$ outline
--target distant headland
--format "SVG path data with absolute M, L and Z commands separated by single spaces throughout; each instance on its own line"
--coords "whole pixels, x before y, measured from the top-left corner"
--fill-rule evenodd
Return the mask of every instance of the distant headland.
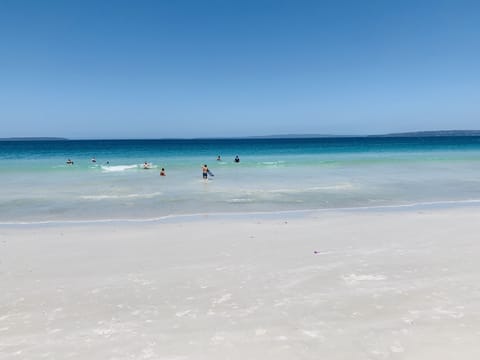
M 453 136 L 480 136 L 480 130 L 441 130 L 439 131 L 423 131 L 411 132 L 397 133 L 393 133 L 382 135 L 371 135 L 369 136 L 388 137 L 430 137 Z
M 53 137 L 11 137 L 9 138 L 0 138 L 0 141 L 63 141 L 68 140 L 67 138 Z
M 248 138 L 265 139 L 277 139 L 300 138 L 328 138 L 351 137 L 439 137 L 462 136 L 480 136 L 480 130 L 438 130 L 436 131 L 419 131 L 411 132 L 393 133 L 383 134 L 361 135 L 345 135 L 323 134 L 290 134 L 278 135 L 256 136 L 252 136 Z

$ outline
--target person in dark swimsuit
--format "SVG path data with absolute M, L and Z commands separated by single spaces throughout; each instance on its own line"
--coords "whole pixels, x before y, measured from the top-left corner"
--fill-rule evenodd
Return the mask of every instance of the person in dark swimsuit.
M 209 180 L 208 179 L 208 174 L 209 170 L 207 165 L 205 163 L 202 168 L 202 176 L 205 181 Z

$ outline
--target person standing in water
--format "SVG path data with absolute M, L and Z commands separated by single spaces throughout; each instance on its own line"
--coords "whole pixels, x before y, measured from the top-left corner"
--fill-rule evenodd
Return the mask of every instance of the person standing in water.
M 208 180 L 208 174 L 209 170 L 207 164 L 204 164 L 202 168 L 202 176 L 205 182 Z
M 208 180 L 208 176 L 210 175 L 212 177 L 215 175 L 209 170 L 207 165 L 205 163 L 202 168 L 202 175 L 205 182 Z

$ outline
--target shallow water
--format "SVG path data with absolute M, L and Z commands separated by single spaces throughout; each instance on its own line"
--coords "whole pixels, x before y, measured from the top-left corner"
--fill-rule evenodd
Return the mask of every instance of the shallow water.
M 119 140 L 0 142 L 0 222 L 17 222 L 108 219 L 141 219 L 183 214 L 271 211 L 400 205 L 419 203 L 480 200 L 480 137 L 443 137 L 439 138 L 349 138 L 279 139 L 181 140 Z M 215 175 L 206 183 L 202 180 L 201 167 L 206 162 Z M 143 170 L 143 161 L 151 162 L 151 169 Z M 159 177 L 161 167 L 166 169 L 167 177 Z M 237 164 L 232 161 L 237 154 L 242 161 Z M 74 161 L 74 165 L 64 164 L 69 157 Z M 223 160 L 216 161 L 217 155 L 221 155 Z M 91 162 L 91 157 L 96 157 L 97 163 Z

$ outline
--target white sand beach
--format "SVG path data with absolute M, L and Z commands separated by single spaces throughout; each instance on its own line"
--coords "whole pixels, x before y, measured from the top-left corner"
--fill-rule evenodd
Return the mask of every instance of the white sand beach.
M 343 359 L 480 359 L 480 210 L 474 207 L 461 209 L 432 209 L 400 211 L 330 211 L 311 213 L 304 216 L 290 215 L 231 217 L 203 217 L 190 221 L 182 220 L 165 222 L 0 226 L 0 359 Z

